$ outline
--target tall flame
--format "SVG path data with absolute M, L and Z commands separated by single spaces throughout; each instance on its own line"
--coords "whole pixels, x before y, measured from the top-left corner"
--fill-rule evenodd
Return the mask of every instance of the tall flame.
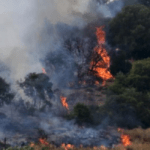
M 69 109 L 68 103 L 66 101 L 67 98 L 62 96 L 60 96 L 61 101 L 63 106 L 67 109 Z
M 96 33 L 98 45 L 94 48 L 94 51 L 97 52 L 98 55 L 101 56 L 102 60 L 98 61 L 96 65 L 94 66 L 93 71 L 96 71 L 98 76 L 102 78 L 103 80 L 103 84 L 101 85 L 105 85 L 106 80 L 111 79 L 109 78 L 114 78 L 110 72 L 109 70 L 110 64 L 110 57 L 109 57 L 104 45 L 105 43 L 105 35 L 106 37 L 105 31 L 103 31 L 104 26 L 102 26 L 97 28 L 96 29 Z M 94 63 L 95 65 L 95 61 L 93 60 L 91 63 L 91 65 L 92 67 Z

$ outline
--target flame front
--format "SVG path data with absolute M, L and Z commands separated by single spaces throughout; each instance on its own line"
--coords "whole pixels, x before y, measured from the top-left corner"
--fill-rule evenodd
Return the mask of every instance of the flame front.
M 101 60 L 96 63 L 95 62 L 94 59 L 91 63 L 91 67 L 95 64 L 94 69 L 93 67 L 93 71 L 96 71 L 97 72 L 97 76 L 101 77 L 103 80 L 103 84 L 101 85 L 105 85 L 106 81 L 107 80 L 111 78 L 114 78 L 110 72 L 109 70 L 110 64 L 110 57 L 109 57 L 107 52 L 104 46 L 105 42 L 105 31 L 101 30 L 105 27 L 101 26 L 103 27 L 96 28 L 96 33 L 98 45 L 94 48 L 94 51 L 97 52 L 98 55 L 101 56 L 102 60 Z
M 68 103 L 66 101 L 67 98 L 62 96 L 60 96 L 61 101 L 63 106 L 67 109 L 69 109 Z

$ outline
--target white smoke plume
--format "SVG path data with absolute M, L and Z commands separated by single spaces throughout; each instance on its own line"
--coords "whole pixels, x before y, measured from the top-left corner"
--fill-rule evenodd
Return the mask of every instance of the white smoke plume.
M 64 23 L 70 25 L 79 26 L 81 27 L 91 21 L 96 20 L 98 14 L 104 15 L 104 17 L 111 17 L 111 13 L 109 9 L 110 8 L 105 5 L 98 6 L 100 5 L 96 1 L 90 0 L 83 0 L 85 1 L 78 0 L 74 1 L 74 0 L 26 0 L 27 1 L 21 0 L 1 0 L 0 5 L 0 14 L 1 18 L 0 23 L 1 32 L 0 37 L 0 60 L 10 69 L 10 74 L 9 78 L 12 80 L 17 80 L 21 78 L 23 79 L 25 75 L 31 72 L 41 72 L 42 68 L 42 65 L 40 61 L 46 55 L 48 50 L 38 48 L 38 44 L 41 39 L 40 35 L 43 28 L 44 22 L 46 18 L 51 24 L 56 24 L 59 22 Z M 54 41 L 52 36 L 51 39 L 48 39 L 50 43 Z M 55 39 L 58 38 L 55 34 Z M 6 74 L 4 74 L 4 75 L 6 79 Z

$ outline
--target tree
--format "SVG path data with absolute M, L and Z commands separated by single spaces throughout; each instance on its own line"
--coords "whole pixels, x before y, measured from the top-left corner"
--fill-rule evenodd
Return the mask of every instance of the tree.
M 146 6 L 150 6 L 150 0 L 139 0 L 140 3 Z
M 38 73 L 31 73 L 27 75 L 24 82 L 20 82 L 19 84 L 21 88 L 22 87 L 27 95 L 30 97 L 32 97 L 34 100 L 34 106 L 36 106 L 37 102 L 38 98 L 39 99 L 39 103 L 38 104 L 39 108 L 42 108 L 43 106 L 43 102 L 44 104 L 45 105 L 51 105 L 51 102 L 47 99 L 45 95 L 46 95 L 46 93 L 50 100 L 54 95 L 53 96 L 52 85 L 54 85 L 50 82 L 49 81 L 49 77 L 46 75 L 42 73 L 36 74 Z
M 10 92 L 10 85 L 8 83 L 7 84 L 5 80 L 0 77 L 0 106 L 1 106 L 5 103 L 6 104 L 10 104 L 10 103 L 14 97 L 14 94 Z
M 147 58 L 147 59 L 135 61 L 132 66 L 132 68 L 129 74 L 127 75 L 120 73 L 116 76 L 116 79 L 113 85 L 110 86 L 109 89 L 112 93 L 111 92 L 108 96 L 108 100 L 106 104 L 106 106 L 110 106 L 109 107 L 110 112 L 114 112 L 112 108 L 114 105 L 120 109 L 120 111 L 121 111 L 125 112 L 127 107 L 132 109 L 136 114 L 139 120 L 142 122 L 144 128 L 145 127 L 149 127 L 150 125 L 150 93 L 149 95 L 150 87 L 150 58 Z M 115 99 L 114 97 L 115 95 Z
M 115 54 L 115 56 L 111 57 L 111 61 L 110 70 L 112 75 L 115 76 L 117 76 L 115 75 L 119 72 L 123 72 L 121 73 L 127 74 L 130 70 L 132 66 L 132 64 L 128 61 L 126 60 L 126 56 L 124 52 L 121 52 L 119 55 Z
M 149 43 L 150 35 L 150 27 L 149 29 L 150 23 L 150 9 L 143 5 L 137 4 L 138 5 L 133 5 L 124 7 L 120 13 L 114 18 L 110 21 L 109 26 L 109 30 L 107 38 L 110 45 L 115 46 L 125 51 L 126 52 L 128 57 L 132 57 L 135 59 L 141 59 L 146 58 L 150 56 L 150 41 Z

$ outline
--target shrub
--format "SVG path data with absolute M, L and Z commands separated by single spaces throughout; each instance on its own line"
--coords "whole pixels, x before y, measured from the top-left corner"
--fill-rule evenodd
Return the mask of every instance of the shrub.
M 88 123 L 92 122 L 92 120 L 91 113 L 89 109 L 86 105 L 79 103 L 74 107 L 73 111 L 74 115 L 76 118 L 78 123 L 86 122 L 90 122 Z

